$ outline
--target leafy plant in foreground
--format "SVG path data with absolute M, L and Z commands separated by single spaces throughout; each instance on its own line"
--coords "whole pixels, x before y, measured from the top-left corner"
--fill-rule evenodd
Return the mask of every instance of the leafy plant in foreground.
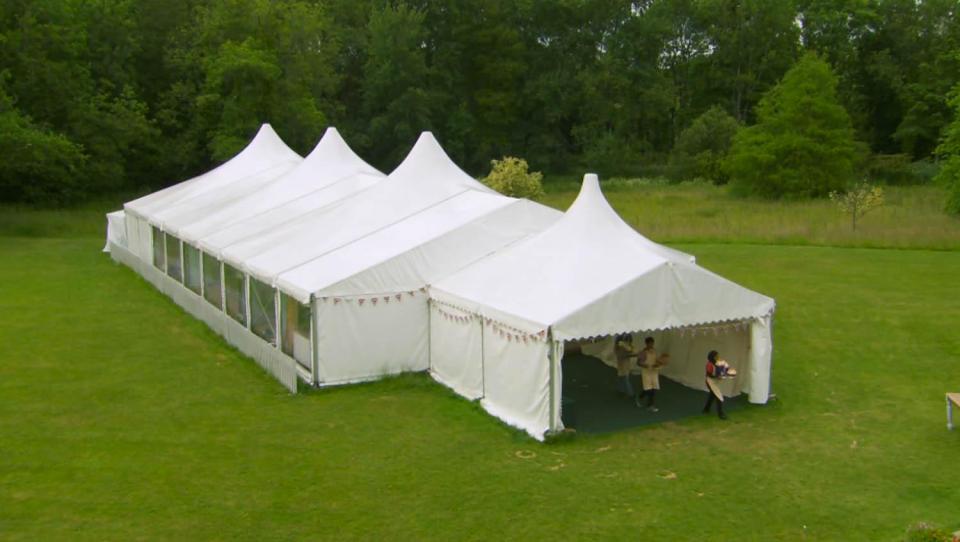
M 500 160 L 491 160 L 492 170 L 481 182 L 505 195 L 526 198 L 538 198 L 544 195 L 542 183 L 542 172 L 529 172 L 526 160 L 519 158 L 507 156 Z

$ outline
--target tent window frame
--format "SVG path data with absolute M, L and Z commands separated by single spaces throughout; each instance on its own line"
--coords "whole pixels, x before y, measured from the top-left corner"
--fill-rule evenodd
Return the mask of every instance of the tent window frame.
M 283 353 L 293 359 L 305 369 L 311 369 L 312 355 L 312 342 L 313 338 L 312 325 L 313 313 L 311 305 L 302 303 L 281 291 L 280 296 L 280 348 Z
M 221 262 L 209 253 L 201 251 L 203 291 L 203 296 L 207 302 L 221 311 L 225 310 L 223 302 L 221 274 Z
M 178 238 L 170 234 L 164 233 L 164 240 L 166 251 L 165 260 L 166 258 L 166 271 L 167 275 L 177 281 L 182 283 L 183 279 L 183 272 L 181 252 L 181 243 Z
M 183 283 L 186 288 L 198 295 L 202 295 L 203 282 L 202 263 L 202 256 L 200 250 L 185 242 L 182 243 L 183 259 Z
M 269 285 L 251 276 L 249 280 L 250 320 L 250 330 L 259 337 L 272 345 L 277 346 L 276 297 L 276 289 Z
M 225 312 L 233 319 L 245 327 L 247 327 L 247 301 L 246 282 L 244 273 L 235 267 L 224 262 L 222 265 L 223 269 L 224 307 Z
M 152 234 L 151 238 L 152 248 L 152 264 L 158 269 L 165 272 L 166 268 L 165 253 L 165 243 L 164 234 L 159 227 L 150 225 Z

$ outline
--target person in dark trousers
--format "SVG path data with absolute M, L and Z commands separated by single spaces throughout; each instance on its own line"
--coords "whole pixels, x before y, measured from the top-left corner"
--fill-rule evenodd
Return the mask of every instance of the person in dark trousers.
M 634 348 L 631 334 L 627 333 L 619 335 L 615 338 L 615 355 L 617 363 L 618 391 L 625 396 L 632 398 L 634 397 L 634 390 L 631 381 L 631 369 L 633 362 L 638 355 Z
M 652 336 L 645 339 L 645 348 L 639 352 L 638 359 L 638 364 L 641 368 L 641 378 L 642 390 L 635 400 L 636 407 L 641 407 L 642 398 L 646 397 L 647 401 L 646 408 L 652 412 L 658 412 L 658 408 L 654 405 L 656 392 L 659 388 L 659 372 L 660 368 L 658 355 L 654 345 L 654 340 Z
M 721 419 L 728 419 L 723 410 L 723 406 L 724 398 L 719 386 L 720 377 L 722 376 L 722 366 L 718 360 L 719 355 L 717 351 L 713 350 L 708 353 L 705 371 L 706 372 L 707 400 L 703 410 L 704 415 L 708 413 L 715 399 L 716 401 L 718 417 Z

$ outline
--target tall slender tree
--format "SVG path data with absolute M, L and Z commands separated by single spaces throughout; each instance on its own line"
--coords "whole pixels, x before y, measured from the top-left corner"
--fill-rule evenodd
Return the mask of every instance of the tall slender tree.
M 737 192 L 771 198 L 819 197 L 843 188 L 854 179 L 855 169 L 862 148 L 855 139 L 850 117 L 838 100 L 836 92 L 837 81 L 828 64 L 813 53 L 807 53 L 785 75 L 781 81 L 762 98 L 757 108 L 758 122 L 754 125 L 741 129 L 737 134 L 724 168 Z

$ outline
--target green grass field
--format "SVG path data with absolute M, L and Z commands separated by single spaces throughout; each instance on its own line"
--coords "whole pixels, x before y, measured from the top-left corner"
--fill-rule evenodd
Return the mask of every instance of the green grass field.
M 0 540 L 271 539 L 419 539 L 874 540 L 898 540 L 918 520 L 960 530 L 960 431 L 946 432 L 943 392 L 960 390 L 960 252 L 740 244 L 677 244 L 707 267 L 777 299 L 774 366 L 775 403 L 739 409 L 726 423 L 707 416 L 602 435 L 584 435 L 546 445 L 527 439 L 420 374 L 370 384 L 291 395 L 256 366 L 134 274 L 99 252 L 103 240 L 77 232 L 102 230 L 74 215 L 62 220 L 77 227 L 63 233 L 24 211 L 17 224 L 35 224 L 25 236 L 0 236 Z M 610 194 L 619 209 L 633 195 Z M 942 234 L 944 248 L 958 239 Z

